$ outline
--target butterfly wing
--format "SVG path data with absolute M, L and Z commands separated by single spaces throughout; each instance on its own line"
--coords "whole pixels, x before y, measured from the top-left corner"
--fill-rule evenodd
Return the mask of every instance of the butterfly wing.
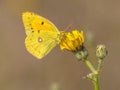
M 43 17 L 38 15 L 31 12 L 27 12 L 23 13 L 22 17 L 23 21 L 26 31 L 26 35 L 28 36 L 29 35 L 34 31 L 38 31 L 43 30 L 52 31 L 57 33 L 61 33 L 59 31 L 54 24 L 50 21 Z
M 57 44 L 58 44 L 60 40 L 59 39 L 60 33 L 54 24 L 48 20 L 40 16 L 39 16 L 36 14 L 30 12 L 27 12 L 23 13 L 23 22 L 26 30 L 26 34 L 27 36 L 25 40 L 25 44 L 27 49 L 31 54 L 40 59 L 49 53 L 56 45 Z
M 48 31 L 42 31 L 39 33 L 35 32 L 29 35 L 25 40 L 25 44 L 28 51 L 34 56 L 40 59 L 49 53 L 59 42 L 59 40 L 57 43 L 56 39 L 57 35 L 56 37 L 56 33 Z M 47 32 L 47 36 L 46 34 Z

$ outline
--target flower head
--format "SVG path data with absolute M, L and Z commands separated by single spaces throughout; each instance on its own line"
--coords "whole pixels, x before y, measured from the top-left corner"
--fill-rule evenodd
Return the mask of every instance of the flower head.
M 74 30 L 70 33 L 69 31 L 69 33 L 65 33 L 63 38 L 62 39 L 60 43 L 60 47 L 62 50 L 65 49 L 69 51 L 71 51 L 75 52 L 81 49 L 84 43 L 84 36 L 83 31 Z

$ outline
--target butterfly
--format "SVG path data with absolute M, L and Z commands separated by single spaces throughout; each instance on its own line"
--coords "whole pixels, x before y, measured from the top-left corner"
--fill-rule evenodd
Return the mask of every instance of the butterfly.
M 62 38 L 63 35 L 61 33 L 53 23 L 47 19 L 43 17 L 32 12 L 25 12 L 22 14 L 22 18 L 23 22 L 26 32 L 27 37 L 26 37 L 25 41 L 25 45 L 27 49 L 28 52 L 31 53 L 31 54 L 39 59 L 43 58 L 45 56 L 58 44 L 59 44 L 61 39 L 59 38 Z

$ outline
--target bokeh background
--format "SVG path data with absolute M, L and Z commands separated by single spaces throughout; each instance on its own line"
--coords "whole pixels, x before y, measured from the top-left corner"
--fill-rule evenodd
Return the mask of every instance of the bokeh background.
M 119 54 L 120 46 L 120 0 L 0 0 L 0 90 L 51 90 L 51 87 L 56 86 L 61 88 L 61 90 L 94 90 L 91 82 L 82 78 L 90 72 L 86 65 L 82 62 L 77 61 L 75 57 L 71 52 L 65 51 L 61 51 L 58 46 L 52 50 L 50 54 L 49 54 L 41 60 L 37 59 L 27 52 L 25 47 L 24 42 L 26 36 L 25 31 L 21 17 L 22 12 L 29 11 L 34 12 L 49 19 L 61 30 L 63 30 L 72 23 L 72 24 L 68 31 L 70 31 L 73 29 L 83 30 L 85 34 L 85 45 L 89 51 L 89 56 L 93 63 L 96 58 L 95 53 L 96 46 L 99 44 L 105 44 L 108 50 L 108 55 L 105 59 L 105 64 L 104 62 L 103 70 L 101 73 L 100 82 L 101 90 L 120 90 L 120 70 L 119 72 L 120 66 Z

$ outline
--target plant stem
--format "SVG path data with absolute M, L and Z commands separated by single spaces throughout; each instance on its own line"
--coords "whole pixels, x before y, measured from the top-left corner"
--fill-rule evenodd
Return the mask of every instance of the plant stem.
M 88 77 L 93 81 L 94 89 L 95 90 L 100 90 L 99 87 L 99 70 L 101 69 L 101 65 L 100 64 L 98 69 L 97 67 L 98 70 L 96 72 L 96 70 L 93 66 L 89 60 L 85 60 L 85 63 L 92 72 L 93 73 L 93 77 Z
M 102 67 L 103 61 L 103 59 L 98 58 L 98 63 L 97 72 L 100 73 Z
M 96 74 L 97 73 L 95 69 L 89 60 L 85 60 L 85 63 L 92 72 L 92 73 Z
M 99 75 L 97 74 L 95 75 L 94 76 L 94 81 L 93 82 L 94 86 L 94 90 L 100 90 L 99 87 Z

